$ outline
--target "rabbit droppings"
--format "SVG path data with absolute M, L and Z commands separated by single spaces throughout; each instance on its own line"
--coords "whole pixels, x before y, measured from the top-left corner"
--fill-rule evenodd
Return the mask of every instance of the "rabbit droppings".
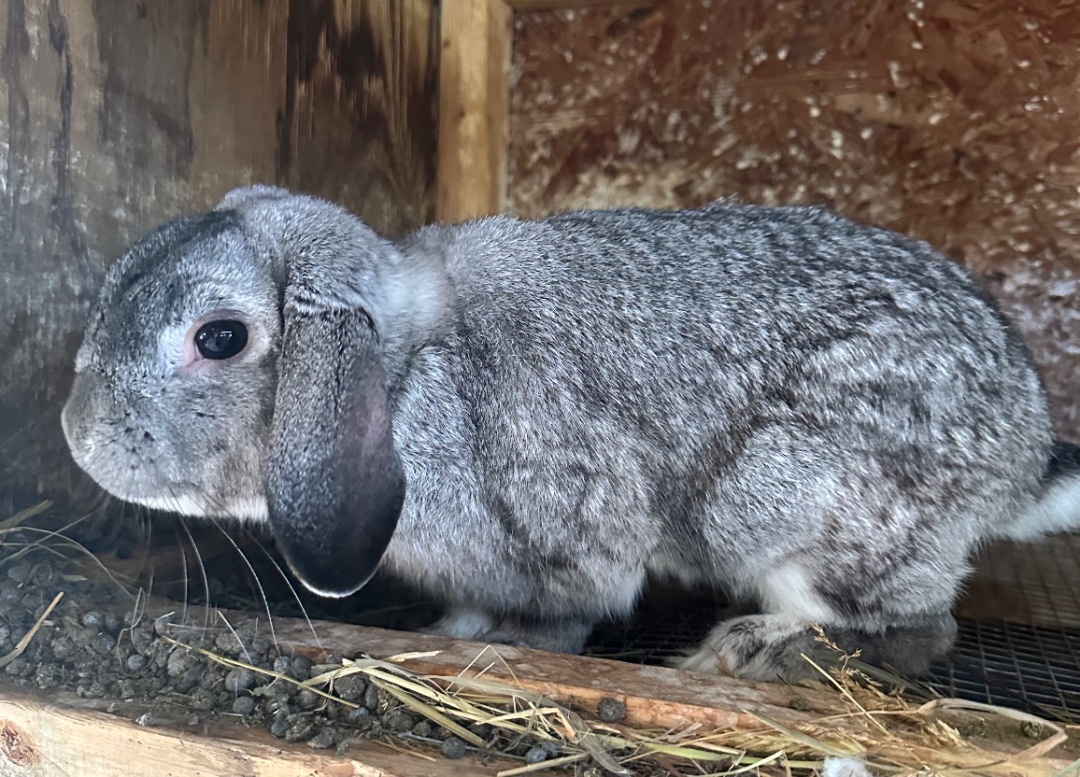
M 449 604 L 436 634 L 579 652 L 597 620 L 630 613 L 649 574 L 722 588 L 759 609 L 721 622 L 682 667 L 767 680 L 796 680 L 816 672 L 800 654 L 817 652 L 816 623 L 840 646 L 905 673 L 921 673 L 950 647 L 956 628 L 950 610 L 974 548 L 993 536 L 1027 537 L 1080 524 L 1079 448 L 1054 439 L 1043 389 L 1020 337 L 967 273 L 920 242 L 807 207 L 767 208 L 723 203 L 688 211 L 621 210 L 567 213 L 535 222 L 499 216 L 454 226 L 429 226 L 396 243 L 383 238 L 334 204 L 268 187 L 232 191 L 213 212 L 173 220 L 134 244 L 111 269 L 76 360 L 76 380 L 62 420 L 75 460 L 108 491 L 125 500 L 191 515 L 267 522 L 292 571 L 314 592 L 342 598 L 362 587 L 378 567 L 416 583 Z

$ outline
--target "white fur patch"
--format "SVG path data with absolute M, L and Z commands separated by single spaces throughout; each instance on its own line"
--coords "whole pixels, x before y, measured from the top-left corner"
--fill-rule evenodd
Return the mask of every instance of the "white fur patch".
M 268 518 L 268 506 L 264 497 L 245 497 L 226 503 L 226 512 L 229 517 L 259 523 L 266 522 Z
M 392 281 L 386 284 L 384 302 L 391 317 L 400 317 L 423 331 L 430 331 L 436 329 L 446 310 L 449 293 L 446 283 L 436 268 L 417 262 L 415 257 L 410 257 L 411 262 L 406 262 L 397 268 Z
M 1080 476 L 1062 477 L 1051 487 L 1043 498 L 1037 501 L 1011 523 L 997 529 L 996 535 L 1016 540 L 1033 540 L 1045 534 L 1063 531 L 1072 531 L 1080 529 Z
M 853 758 L 826 758 L 823 764 L 821 772 L 821 777 L 871 777 L 871 773 L 863 762 Z
M 795 617 L 805 621 L 821 624 L 832 622 L 836 617 L 834 611 L 825 602 L 814 588 L 805 570 L 797 564 L 790 564 L 776 568 L 759 581 L 757 585 L 764 611 L 770 613 L 778 613 Z
M 127 497 L 122 497 L 153 509 L 177 513 L 182 515 L 194 517 L 204 517 L 208 515 L 205 503 L 189 496 L 150 497 L 135 498 Z
M 268 508 L 265 499 L 247 497 L 228 502 L 223 508 L 218 505 L 211 505 L 206 501 L 187 495 L 179 496 L 135 498 L 122 497 L 150 508 L 171 512 L 191 517 L 220 517 L 261 523 L 268 519 Z
M 157 371 L 161 374 L 169 374 L 185 365 L 185 342 L 188 329 L 188 325 L 166 327 L 160 336 L 159 343 Z

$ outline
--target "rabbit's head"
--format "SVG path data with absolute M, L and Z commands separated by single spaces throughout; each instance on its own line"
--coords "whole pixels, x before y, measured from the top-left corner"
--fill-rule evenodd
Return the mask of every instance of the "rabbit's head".
M 393 443 L 380 331 L 387 282 L 400 258 L 395 247 L 333 205 L 268 187 L 254 187 L 230 193 L 215 211 L 172 221 L 134 244 L 110 270 L 76 359 L 76 380 L 61 418 L 75 460 L 104 488 L 121 499 L 189 515 L 266 520 L 290 566 L 310 589 L 333 597 L 353 593 L 371 577 L 393 533 L 404 498 L 404 475 Z

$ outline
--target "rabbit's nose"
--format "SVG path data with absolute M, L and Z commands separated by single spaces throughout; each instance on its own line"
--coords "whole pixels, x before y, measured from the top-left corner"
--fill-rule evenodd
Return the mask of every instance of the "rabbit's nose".
M 62 410 L 60 419 L 63 432 L 69 447 L 74 452 L 83 447 L 85 443 L 86 412 L 89 401 L 89 393 L 88 378 L 84 375 L 77 375 L 69 397 Z

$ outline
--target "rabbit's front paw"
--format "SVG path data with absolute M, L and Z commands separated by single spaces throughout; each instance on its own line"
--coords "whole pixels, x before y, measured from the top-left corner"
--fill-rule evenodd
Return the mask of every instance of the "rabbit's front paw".
M 827 627 L 824 632 L 830 643 L 823 642 L 821 632 L 812 623 L 789 616 L 769 614 L 732 618 L 715 627 L 700 648 L 677 664 L 681 668 L 694 671 L 735 676 L 747 679 L 794 682 L 806 679 L 824 679 L 823 671 L 834 665 L 845 655 L 856 656 L 864 663 L 892 669 L 904 676 L 919 676 L 929 671 L 932 662 L 946 655 L 953 644 L 957 630 L 955 619 L 946 611 L 910 617 L 902 624 L 884 624 L 870 631 L 840 627 Z
M 592 620 L 565 619 L 545 620 L 525 620 L 507 619 L 502 622 L 497 629 L 487 634 L 485 639 L 490 642 L 500 643 L 560 653 L 576 654 L 581 652 L 594 625 Z

